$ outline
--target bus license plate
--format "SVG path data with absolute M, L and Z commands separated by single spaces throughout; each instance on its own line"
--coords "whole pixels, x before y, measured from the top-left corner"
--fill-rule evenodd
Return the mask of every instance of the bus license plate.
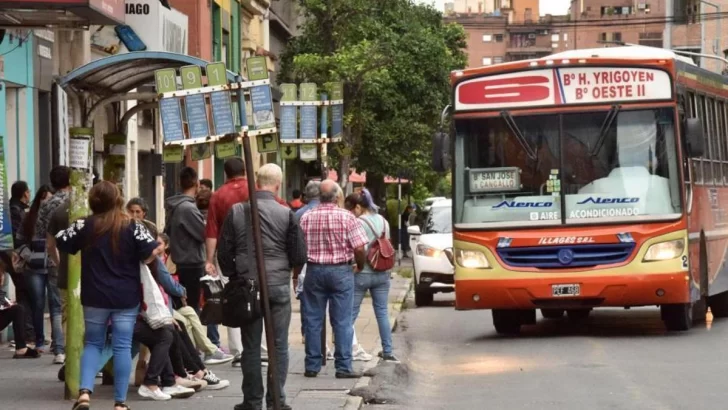
M 580 284 L 562 284 L 560 285 L 552 285 L 552 297 L 563 297 L 580 296 Z

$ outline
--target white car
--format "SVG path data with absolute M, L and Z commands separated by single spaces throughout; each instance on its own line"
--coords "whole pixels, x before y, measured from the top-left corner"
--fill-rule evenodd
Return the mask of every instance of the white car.
M 433 203 L 443 200 L 447 200 L 447 198 L 443 197 L 429 197 L 431 198 L 427 198 L 424 202 L 424 207 L 423 209 L 425 213 L 429 212 L 431 207 Z
M 417 306 L 426 306 L 431 304 L 435 293 L 454 291 L 454 271 L 452 247 L 453 240 L 452 235 L 452 200 L 437 200 L 431 205 L 422 229 L 418 226 L 410 226 L 408 230 L 413 257 L 415 276 L 415 302 Z

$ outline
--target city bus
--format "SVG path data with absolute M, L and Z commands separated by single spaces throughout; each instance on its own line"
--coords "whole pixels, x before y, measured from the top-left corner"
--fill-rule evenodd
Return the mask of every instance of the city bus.
M 705 320 L 709 307 L 714 317 L 728 317 L 728 275 L 725 261 L 728 244 L 728 123 L 728 81 L 722 76 L 697 67 L 692 60 L 663 49 L 635 46 L 570 51 L 535 60 L 520 61 L 452 72 L 451 131 L 438 133 L 433 142 L 435 168 L 453 172 L 453 246 L 451 262 L 455 267 L 455 305 L 458 310 L 491 309 L 496 333 L 517 334 L 522 326 L 535 323 L 537 309 L 548 319 L 566 316 L 578 323 L 586 319 L 595 307 L 659 306 L 667 330 L 687 331 L 694 321 Z

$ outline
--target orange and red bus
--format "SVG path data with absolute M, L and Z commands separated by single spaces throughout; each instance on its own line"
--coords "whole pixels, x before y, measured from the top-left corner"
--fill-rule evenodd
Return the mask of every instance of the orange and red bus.
M 452 157 L 454 250 L 456 310 L 491 309 L 497 333 L 518 333 L 522 325 L 535 323 L 537 309 L 547 318 L 561 317 L 566 312 L 571 319 L 584 320 L 597 307 L 659 306 L 667 329 L 688 330 L 693 322 L 705 318 L 709 306 L 715 317 L 728 316 L 728 273 L 725 261 L 728 244 L 728 118 L 728 79 L 695 66 L 690 59 L 662 49 L 635 46 L 571 51 L 543 58 L 453 72 L 452 130 L 446 142 Z

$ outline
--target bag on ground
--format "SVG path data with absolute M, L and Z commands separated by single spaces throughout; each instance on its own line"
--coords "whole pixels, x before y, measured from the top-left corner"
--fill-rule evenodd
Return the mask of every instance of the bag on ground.
M 159 286 L 154 279 L 148 267 L 142 263 L 140 267 L 141 284 L 143 289 L 143 299 L 141 316 L 146 323 L 153 329 L 158 329 L 168 325 L 174 325 L 174 320 L 170 310 L 166 303 Z
M 257 281 L 252 279 L 238 278 L 233 278 L 224 288 L 222 294 L 222 324 L 227 327 L 237 328 L 251 323 L 263 317 L 261 304 L 259 287 Z

